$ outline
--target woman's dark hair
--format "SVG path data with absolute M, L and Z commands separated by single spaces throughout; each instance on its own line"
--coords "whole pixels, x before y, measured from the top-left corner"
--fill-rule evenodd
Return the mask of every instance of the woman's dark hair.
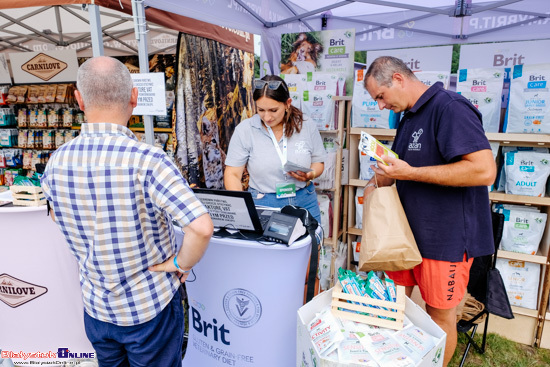
M 264 85 L 262 89 L 254 89 L 253 96 L 253 100 L 256 101 L 262 97 L 266 97 L 286 104 L 290 96 L 288 89 L 288 87 L 283 79 L 275 75 L 267 75 L 260 79 L 266 81 L 280 81 L 281 85 L 275 90 L 269 88 L 268 84 Z M 291 104 L 283 119 L 283 125 L 286 137 L 291 137 L 294 132 L 300 133 L 303 121 L 303 114 L 301 110 L 292 105 Z

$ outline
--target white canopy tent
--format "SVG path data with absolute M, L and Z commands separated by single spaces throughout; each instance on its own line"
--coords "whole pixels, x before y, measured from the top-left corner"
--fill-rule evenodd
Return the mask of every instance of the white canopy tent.
M 218 0 L 192 1 L 168 0 L 145 0 L 145 5 L 212 23 L 261 35 L 264 48 L 273 71 L 277 73 L 280 56 L 280 34 L 329 29 L 345 29 L 354 28 L 356 32 L 356 50 L 373 50 L 454 44 L 529 40 L 550 38 L 550 1 L 546 0 L 398 0 L 394 1 L 370 0 Z

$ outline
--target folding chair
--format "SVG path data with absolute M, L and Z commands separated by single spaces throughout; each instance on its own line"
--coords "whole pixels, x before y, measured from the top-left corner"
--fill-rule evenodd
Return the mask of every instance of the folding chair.
M 475 258 L 470 273 L 470 281 L 468 285 L 468 291 L 473 297 L 484 305 L 484 308 L 469 320 L 459 320 L 457 324 L 457 331 L 464 334 L 468 340 L 461 362 L 459 366 L 463 366 L 469 351 L 472 345 L 481 355 L 485 353 L 489 314 L 493 314 L 508 319 L 514 318 L 502 278 L 496 266 L 497 252 L 501 241 L 504 223 L 504 214 L 492 212 L 492 221 L 495 252 L 493 255 Z M 480 345 L 474 341 L 474 336 L 480 323 L 478 320 L 485 316 L 482 341 Z

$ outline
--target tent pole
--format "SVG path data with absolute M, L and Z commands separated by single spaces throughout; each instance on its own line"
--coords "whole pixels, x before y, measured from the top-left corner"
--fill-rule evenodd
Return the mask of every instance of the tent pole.
M 148 73 L 149 71 L 148 49 L 147 44 L 145 11 L 144 2 L 143 0 L 132 0 L 132 11 L 136 38 L 138 41 L 138 49 L 140 73 Z M 154 129 L 152 116 L 148 115 L 144 115 L 143 118 L 146 142 L 149 144 L 154 145 Z
M 101 22 L 100 18 L 100 14 L 98 6 L 90 4 L 88 7 L 89 18 L 91 29 L 91 36 L 93 56 L 95 57 L 104 55 L 104 51 L 103 42 Z

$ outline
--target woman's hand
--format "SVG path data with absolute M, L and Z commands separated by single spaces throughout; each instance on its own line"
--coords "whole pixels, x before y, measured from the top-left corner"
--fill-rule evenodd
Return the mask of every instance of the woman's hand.
M 305 182 L 312 179 L 310 178 L 312 172 L 307 173 L 300 171 L 290 171 L 292 172 L 287 172 L 288 175 L 299 181 Z

